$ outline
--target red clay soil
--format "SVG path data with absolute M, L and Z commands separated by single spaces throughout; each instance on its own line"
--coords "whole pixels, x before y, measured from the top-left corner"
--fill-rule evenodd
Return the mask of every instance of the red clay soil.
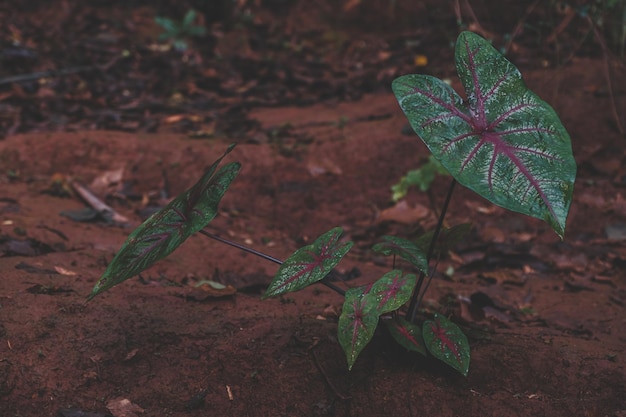
M 468 335 L 472 351 L 470 372 L 466 378 L 433 359 L 407 353 L 380 331 L 349 372 L 335 332 L 343 298 L 320 285 L 278 299 L 260 300 L 277 266 L 197 234 L 169 257 L 139 275 L 86 303 L 86 296 L 134 226 L 138 225 L 151 207 L 189 187 L 232 140 L 239 143 L 227 160 L 242 162 L 243 168 L 224 198 L 210 230 L 281 259 L 333 226 L 341 226 L 356 245 L 340 265 L 344 289 L 372 282 L 392 265 L 370 249 L 386 233 L 413 238 L 433 228 L 437 218 L 428 194 L 411 190 L 405 204 L 393 205 L 389 187 L 429 157 L 418 137 L 402 134 L 406 121 L 392 95 L 384 90 L 336 101 L 313 96 L 314 105 L 249 106 L 239 116 L 246 129 L 235 134 L 235 123 L 205 139 L 187 133 L 203 127 L 184 125 L 177 134 L 164 122 L 153 134 L 138 128 L 131 131 L 73 130 L 71 123 L 56 133 L 26 117 L 17 124 L 26 133 L 9 135 L 0 145 L 0 416 L 124 417 L 129 416 L 626 416 L 626 277 L 626 157 L 615 109 L 626 109 L 626 79 L 622 66 L 610 64 L 613 84 L 608 89 L 605 62 L 601 56 L 574 56 L 565 64 L 521 68 L 530 87 L 554 106 L 571 135 L 579 170 L 565 238 L 562 242 L 544 223 L 501 209 L 458 187 L 446 223 L 472 223 L 471 233 L 442 259 L 423 305 L 423 315 L 439 312 L 452 318 Z M 86 185 L 131 222 L 125 228 L 102 221 L 76 222 L 76 214 L 86 204 L 69 189 L 71 179 Z M 440 206 L 450 179 L 438 177 L 433 185 L 432 200 Z M 210 291 L 202 281 L 218 281 L 237 290 Z M 193 115 L 209 115 L 210 110 L 194 109 Z M 435 75 L 448 75 L 451 67 Z

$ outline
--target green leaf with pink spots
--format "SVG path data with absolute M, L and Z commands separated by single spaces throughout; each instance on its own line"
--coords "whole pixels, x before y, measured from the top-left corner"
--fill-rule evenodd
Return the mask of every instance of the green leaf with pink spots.
M 340 261 L 352 247 L 353 242 L 340 242 L 339 239 L 343 231 L 339 226 L 318 237 L 313 244 L 300 248 L 289 257 L 281 266 L 266 291 L 263 298 L 271 297 L 299 290 L 323 279 Z
M 375 282 L 367 294 L 367 297 L 373 298 L 374 304 L 379 315 L 396 310 L 406 303 L 410 298 L 417 280 L 416 274 L 405 274 L 400 270 L 392 270 Z
M 338 325 L 338 340 L 346 355 L 349 370 L 351 369 L 360 353 L 370 341 L 374 335 L 379 319 L 379 314 L 376 307 L 376 301 L 374 297 L 369 297 L 369 287 L 359 287 L 350 289 L 346 291 L 342 312 L 339 318 Z
M 224 157 L 234 149 L 235 144 L 231 144 L 227 149 L 225 153 L 212 164 L 197 183 L 181 194 L 135 229 L 128 237 L 92 290 L 89 299 L 134 276 L 170 254 L 190 236 L 208 225 L 217 214 L 218 205 L 225 192 L 240 170 L 241 165 L 236 162 L 230 163 L 217 170 L 220 163 Z
M 433 320 L 424 322 L 422 330 L 423 338 L 427 349 L 433 356 L 447 364 L 467 377 L 470 363 L 470 347 L 466 336 L 457 325 L 443 316 L 436 314 Z

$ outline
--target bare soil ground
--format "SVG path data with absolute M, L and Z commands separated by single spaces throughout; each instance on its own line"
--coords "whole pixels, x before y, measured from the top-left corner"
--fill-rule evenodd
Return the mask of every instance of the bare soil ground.
M 190 238 L 179 250 L 141 275 L 86 303 L 84 299 L 126 237 L 164 193 L 171 197 L 191 185 L 231 141 L 239 142 L 229 159 L 242 162 L 243 170 L 223 199 L 218 217 L 211 225 L 212 231 L 281 259 L 333 226 L 342 226 L 356 247 L 339 266 L 348 288 L 372 281 L 390 268 L 389 260 L 376 257 L 369 248 L 387 233 L 413 238 L 433 227 L 437 218 L 428 195 L 411 190 L 405 206 L 392 205 L 389 188 L 406 172 L 427 159 L 427 151 L 416 136 L 401 133 L 407 122 L 387 88 L 368 88 L 371 78 L 346 75 L 345 86 L 299 78 L 302 97 L 281 98 L 261 93 L 230 97 L 224 88 L 214 98 L 214 108 L 183 107 L 124 109 L 109 118 L 96 117 L 92 108 L 103 105 L 91 96 L 56 126 L 53 108 L 40 103 L 65 103 L 58 113 L 65 113 L 71 98 L 55 101 L 39 88 L 40 100 L 17 84 L 7 89 L 0 103 L 20 109 L 20 117 L 7 119 L 5 137 L 0 143 L 0 410 L 1 416 L 422 416 L 626 416 L 626 309 L 626 158 L 618 121 L 626 107 L 626 79 L 622 66 L 609 62 L 613 85 L 608 87 L 603 55 L 586 54 L 582 48 L 564 64 L 541 64 L 543 49 L 521 49 L 517 56 L 528 85 L 554 106 L 571 135 L 579 172 L 564 242 L 543 223 L 497 208 L 466 190 L 456 189 L 448 224 L 473 223 L 471 234 L 443 259 L 424 303 L 424 314 L 439 311 L 455 320 L 468 334 L 472 350 L 471 368 L 467 379 L 435 361 L 406 353 L 381 331 L 349 372 L 336 338 L 336 323 L 343 299 L 321 285 L 280 299 L 261 301 L 261 295 L 276 269 L 275 265 L 198 235 Z M 63 214 L 85 208 L 84 202 L 68 191 L 70 179 L 86 184 L 131 222 L 125 228 L 99 221 L 79 222 Z M 377 11 L 356 8 L 344 23 L 353 33 Z M 214 293 L 196 285 L 207 279 L 235 287 L 236 292 Z M 433 184 L 432 200 L 441 205 L 449 180 L 441 176 Z M 447 44 L 442 41 L 423 52 L 430 57 L 452 57 Z M 440 7 L 430 15 L 435 23 L 454 21 L 453 11 Z M 313 20 L 306 6 L 291 9 L 291 23 Z M 453 66 L 442 62 L 427 69 L 439 77 L 453 74 Z M 379 65 L 401 73 L 409 64 L 402 57 Z M 431 26 L 420 35 L 433 40 L 443 32 Z M 146 94 L 167 102 L 167 95 L 149 90 Z M 14 12 L 18 16 L 42 16 L 26 10 Z M 91 15 L 79 7 L 78 22 Z M 492 31 L 500 33 L 493 10 Z M 120 181 L 107 180 L 114 171 L 120 175 Z M 208 136 L 192 134 L 212 129 Z M 192 102 L 200 100 L 186 89 Z

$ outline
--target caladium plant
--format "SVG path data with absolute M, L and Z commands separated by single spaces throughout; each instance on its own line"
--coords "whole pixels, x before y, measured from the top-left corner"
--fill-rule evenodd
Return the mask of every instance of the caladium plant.
M 352 368 L 359 355 L 374 336 L 381 320 L 393 339 L 408 350 L 439 359 L 464 375 L 468 373 L 470 361 L 470 344 L 460 328 L 447 318 L 438 314 L 418 325 L 415 321 L 417 307 L 432 277 L 431 273 L 423 292 L 421 288 L 429 272 L 429 262 L 435 254 L 439 256 L 470 229 L 468 225 L 458 225 L 448 229 L 441 227 L 456 181 L 496 204 L 508 209 L 545 220 L 562 239 L 572 196 L 576 169 L 569 136 L 552 108 L 526 87 L 518 70 L 484 39 L 470 32 L 463 32 L 458 38 L 455 54 L 458 73 L 465 90 L 464 98 L 443 81 L 428 75 L 406 75 L 393 81 L 393 90 L 412 127 L 432 152 L 432 157 L 454 178 L 435 229 L 416 241 L 386 235 L 373 251 L 393 258 L 394 269 L 369 285 L 343 290 L 329 280 L 336 266 L 352 247 L 352 242 L 341 240 L 342 228 L 333 228 L 283 261 L 201 230 L 215 217 L 219 202 L 241 166 L 231 162 L 218 170 L 219 163 L 233 149 L 234 144 L 212 165 L 200 181 L 138 227 L 129 237 L 95 286 L 90 298 L 135 275 L 169 254 L 193 233 L 198 232 L 281 265 L 263 298 L 279 296 L 321 282 L 345 297 L 338 323 L 338 340 L 346 355 L 348 368 Z M 406 262 L 411 273 L 395 267 L 396 257 Z M 405 318 L 400 316 L 408 303 Z

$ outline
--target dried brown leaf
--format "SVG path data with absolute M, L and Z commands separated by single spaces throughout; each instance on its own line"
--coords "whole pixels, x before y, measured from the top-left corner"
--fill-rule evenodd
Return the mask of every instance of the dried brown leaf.
M 430 210 L 425 206 L 418 204 L 414 206 L 409 205 L 406 200 L 402 200 L 390 208 L 389 208 L 382 211 L 377 219 L 378 223 L 386 221 L 393 221 L 405 224 L 414 224 L 430 215 Z

